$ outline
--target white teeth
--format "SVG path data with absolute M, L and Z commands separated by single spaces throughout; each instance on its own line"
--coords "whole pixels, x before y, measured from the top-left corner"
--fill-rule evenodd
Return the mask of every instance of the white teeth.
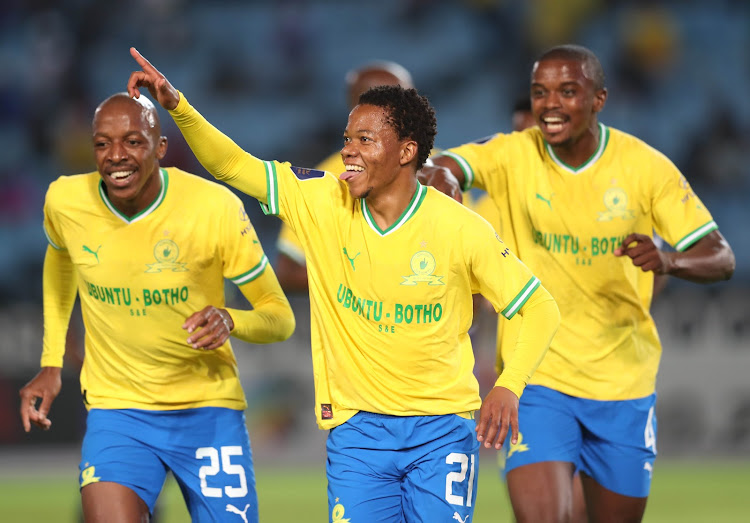
M 116 172 L 110 173 L 110 177 L 114 178 L 114 179 L 118 180 L 126 178 L 131 175 L 134 171 L 120 171 Z
M 364 169 L 362 166 L 354 165 L 345 165 L 346 170 L 349 171 L 361 172 L 365 170 Z
M 547 117 L 542 120 L 546 123 L 561 123 L 563 122 L 563 118 L 557 117 Z

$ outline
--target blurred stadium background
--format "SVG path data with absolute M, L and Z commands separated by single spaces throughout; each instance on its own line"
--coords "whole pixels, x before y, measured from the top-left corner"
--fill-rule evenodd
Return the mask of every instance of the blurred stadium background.
M 587 0 L 381 0 L 372 3 L 309 0 L 245 1 L 134 0 L 130 2 L 4 0 L 0 10 L 0 316 L 0 521 L 77 521 L 76 465 L 84 418 L 76 381 L 82 351 L 82 326 L 76 315 L 70 331 L 63 390 L 52 409 L 53 431 L 24 435 L 18 420 L 18 389 L 37 372 L 41 347 L 41 270 L 46 243 L 41 227 L 43 197 L 48 184 L 59 175 L 93 171 L 89 133 L 93 108 L 106 96 L 122 89 L 134 65 L 127 50 L 134 44 L 172 80 L 210 120 L 255 155 L 310 167 L 338 148 L 347 115 L 343 79 L 346 70 L 374 59 L 396 60 L 411 71 L 419 89 L 430 97 L 438 112 L 437 146 L 446 147 L 509 128 L 513 101 L 527 91 L 530 66 L 539 51 L 556 43 L 575 42 L 591 47 L 603 61 L 610 96 L 601 121 L 637 135 L 669 156 L 690 180 L 736 251 L 738 269 L 732 281 L 705 287 L 672 280 L 653 307 L 665 349 L 658 384 L 659 455 L 646 521 L 746 521 L 750 510 L 750 275 L 749 260 L 750 126 L 750 6 L 746 0 L 623 1 Z M 298 316 L 298 330 L 290 341 L 266 348 L 234 343 L 250 407 L 246 413 L 258 469 L 262 521 L 321 521 L 325 519 L 324 434 L 315 428 L 307 299 L 291 296 Z M 494 454 L 485 454 L 475 522 L 510 520 L 505 494 L 495 474 Z M 476 334 L 477 373 L 485 390 L 493 382 L 493 327 L 486 322 Z M 167 115 L 161 112 L 171 146 L 165 163 L 204 175 Z M 255 202 L 243 197 L 269 257 L 274 261 L 279 223 L 262 215 Z M 162 521 L 186 521 L 175 487 L 170 482 L 159 515 Z M 233 301 L 243 298 L 229 286 Z

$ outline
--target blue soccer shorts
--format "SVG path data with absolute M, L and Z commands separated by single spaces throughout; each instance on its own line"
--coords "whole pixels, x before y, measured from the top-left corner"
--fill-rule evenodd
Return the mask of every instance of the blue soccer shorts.
M 394 416 L 360 412 L 343 424 L 330 430 L 327 441 L 327 468 L 329 515 L 331 523 L 365 523 L 458 521 L 464 523 L 471 521 L 476 500 L 479 448 L 473 419 L 454 414 L 438 416 Z
M 501 453 L 505 455 L 504 475 L 516 467 L 543 461 L 564 461 L 573 463 L 577 469 L 592 477 L 597 483 L 618 494 L 634 497 L 647 497 L 650 489 L 653 466 L 656 455 L 656 441 L 657 423 L 654 411 L 656 394 L 634 400 L 602 401 L 573 397 L 546 387 L 531 385 L 525 389 L 519 403 L 519 439 L 517 444 L 511 446 L 507 438 Z
M 217 521 L 258 523 L 258 507 L 251 450 L 243 411 L 211 407 L 200 408 L 170 411 L 92 409 L 88 414 L 86 432 L 82 447 L 82 457 L 79 467 L 81 488 L 95 482 L 114 482 L 125 486 L 136 492 L 147 505 L 151 513 L 166 478 L 167 471 L 171 470 L 181 489 L 193 522 L 212 522 Z

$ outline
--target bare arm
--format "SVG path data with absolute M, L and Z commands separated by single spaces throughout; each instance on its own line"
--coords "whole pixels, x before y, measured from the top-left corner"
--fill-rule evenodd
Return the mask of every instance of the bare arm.
M 726 239 L 717 231 L 713 231 L 682 252 L 664 252 L 658 249 L 650 237 L 642 234 L 631 234 L 625 239 L 620 247 L 615 250 L 615 256 L 627 256 L 631 258 L 633 264 L 645 271 L 654 271 L 656 275 L 669 275 L 697 283 L 710 283 L 730 279 L 735 269 L 735 256 Z
M 453 198 L 462 203 L 462 195 L 461 190 L 465 179 L 465 175 L 458 165 L 458 163 L 450 157 L 438 155 L 432 158 L 422 168 L 418 173 L 418 181 L 424 185 L 431 186 Z
M 276 270 L 279 281 L 285 292 L 308 292 L 308 287 L 307 269 L 306 265 L 297 263 L 294 259 L 283 253 L 278 253 Z

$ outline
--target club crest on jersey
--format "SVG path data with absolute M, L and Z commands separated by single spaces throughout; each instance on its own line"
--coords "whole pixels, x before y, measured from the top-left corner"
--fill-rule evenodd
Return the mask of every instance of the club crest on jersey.
M 169 239 L 162 239 L 156 243 L 153 253 L 157 263 L 147 264 L 148 269 L 144 272 L 149 273 L 157 273 L 168 270 L 175 272 L 185 272 L 189 270 L 185 267 L 186 263 L 176 262 L 179 255 L 179 248 L 175 242 Z
M 325 175 L 325 171 L 314 169 L 305 168 L 292 166 L 291 169 L 297 178 L 301 180 L 306 180 L 316 178 L 320 178 Z
M 436 266 L 436 262 L 434 257 L 429 251 L 419 251 L 412 256 L 410 263 L 410 267 L 413 273 L 411 276 L 401 276 L 404 280 L 400 285 L 416 285 L 421 282 L 425 282 L 429 285 L 445 285 L 441 280 L 444 276 L 433 276 Z
M 624 190 L 620 188 L 614 187 L 607 190 L 604 194 L 603 201 L 607 211 L 600 211 L 597 221 L 610 221 L 616 218 L 620 218 L 624 220 L 634 219 L 635 215 L 633 210 L 627 208 L 628 204 L 628 197 Z

